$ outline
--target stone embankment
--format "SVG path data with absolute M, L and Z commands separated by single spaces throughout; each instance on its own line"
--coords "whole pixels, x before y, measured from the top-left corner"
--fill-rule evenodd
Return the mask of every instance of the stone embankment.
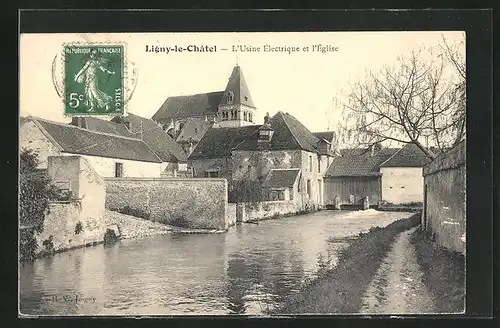
M 105 219 L 107 228 L 113 230 L 119 239 L 141 238 L 156 235 L 172 233 L 192 234 L 211 233 L 221 233 L 225 230 L 207 229 L 190 229 L 163 224 L 112 211 L 107 210 L 105 215 Z

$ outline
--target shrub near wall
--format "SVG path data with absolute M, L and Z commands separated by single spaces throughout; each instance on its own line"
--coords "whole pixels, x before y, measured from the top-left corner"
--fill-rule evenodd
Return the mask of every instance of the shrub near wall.
M 226 212 L 227 206 L 227 181 L 223 179 L 179 179 L 133 178 L 108 178 L 106 182 L 106 208 L 117 210 L 127 207 L 132 211 L 148 213 L 150 220 L 162 223 L 189 228 L 208 229 L 227 229 L 228 225 Z

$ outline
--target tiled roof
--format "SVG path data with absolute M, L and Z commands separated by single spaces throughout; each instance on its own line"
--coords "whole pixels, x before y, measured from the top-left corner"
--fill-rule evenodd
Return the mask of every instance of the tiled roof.
M 341 149 L 340 152 L 343 157 L 337 157 L 333 159 L 324 177 L 363 176 L 375 176 L 379 175 L 379 166 L 400 149 L 394 148 L 383 148 L 376 152 L 372 156 L 370 149 L 352 148 L 354 149 Z
M 92 131 L 67 124 L 53 122 L 37 118 L 31 117 L 32 120 L 54 141 L 62 148 L 62 151 L 75 154 L 88 155 L 112 158 L 161 163 L 160 159 L 147 144 L 138 139 L 124 137 Z
M 152 119 L 156 121 L 167 121 L 173 119 L 194 117 L 208 115 L 213 115 L 217 113 L 218 107 L 222 97 L 223 91 L 214 92 L 190 95 L 168 97 L 157 112 L 153 115 Z
M 296 169 L 271 169 L 269 173 L 264 182 L 264 186 L 268 188 L 277 189 L 292 188 L 300 172 L 300 169 Z
M 270 142 L 258 142 L 258 134 L 257 130 L 254 134 L 237 146 L 235 150 L 298 150 L 300 149 L 312 152 L 317 152 L 317 146 L 319 139 L 315 136 L 301 123 L 294 117 L 292 115 L 278 111 L 270 120 L 270 125 L 274 133 Z
M 207 121 L 203 119 L 199 118 L 189 118 L 186 122 L 180 133 L 177 137 L 176 142 L 183 142 L 192 141 L 195 143 L 199 142 L 208 129 L 213 125 L 213 122 Z
M 87 129 L 91 131 L 112 134 L 127 137 L 136 137 L 124 124 L 117 123 L 110 121 L 94 117 L 73 117 L 71 124 Z
M 120 118 L 114 118 L 113 121 L 118 121 L 129 122 L 131 132 L 135 138 L 140 138 L 161 158 L 163 162 L 169 162 L 173 163 L 178 162 L 184 162 L 187 160 L 187 156 L 181 146 L 160 127 L 155 121 L 130 113 L 128 115 Z
M 412 143 L 408 143 L 402 148 L 381 164 L 381 167 L 422 167 L 426 164 L 430 162 L 431 160 L 416 144 Z
M 230 156 L 233 148 L 253 134 L 260 126 L 258 125 L 251 125 L 249 126 L 230 128 L 210 128 L 205 134 L 197 145 L 192 153 L 189 157 L 189 159 L 205 158 L 214 158 Z

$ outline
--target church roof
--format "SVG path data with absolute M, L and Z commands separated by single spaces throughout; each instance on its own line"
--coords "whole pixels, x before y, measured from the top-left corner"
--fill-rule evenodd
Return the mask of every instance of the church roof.
M 264 186 L 268 188 L 275 189 L 279 189 L 292 188 L 300 172 L 300 169 L 296 168 L 294 169 L 271 169 L 269 173 L 264 182 Z
M 274 132 L 270 142 L 258 142 L 258 133 L 256 132 L 237 146 L 234 150 L 304 150 L 312 152 L 317 152 L 317 146 L 319 139 L 294 117 L 290 114 L 279 111 L 269 120 L 270 126 Z
M 233 69 L 226 87 L 225 93 L 232 92 L 234 96 L 232 103 L 235 104 L 242 104 L 252 108 L 255 108 L 250 92 L 245 80 L 241 67 L 237 65 Z M 220 103 L 222 105 L 227 104 L 227 99 L 223 96 Z
M 211 128 L 206 132 L 188 159 L 209 158 L 215 158 L 231 156 L 232 149 L 253 134 L 261 125 L 250 125 L 250 126 L 227 128 Z
M 69 153 L 121 159 L 149 162 L 161 163 L 161 160 L 155 153 L 146 143 L 139 139 L 125 137 L 99 132 L 95 132 L 68 124 L 55 122 L 33 117 L 29 117 L 41 130 L 61 151 Z
M 215 115 L 218 110 L 218 106 L 224 92 L 222 91 L 217 91 L 215 92 L 204 93 L 189 95 L 168 97 L 157 112 L 153 115 L 152 119 L 155 121 L 168 121 L 172 119 L 178 119 L 194 117 L 201 117 L 205 115 Z

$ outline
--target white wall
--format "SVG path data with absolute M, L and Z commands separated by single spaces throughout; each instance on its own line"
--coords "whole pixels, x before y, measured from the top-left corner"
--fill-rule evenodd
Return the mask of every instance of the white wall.
M 423 187 L 424 181 L 422 173 L 422 168 L 408 167 L 388 167 L 379 169 L 382 174 L 382 200 L 395 204 L 415 202 L 423 202 Z
M 98 174 L 102 177 L 115 177 L 115 163 L 123 163 L 123 177 L 160 177 L 162 170 L 162 163 L 157 163 L 143 162 L 103 157 L 84 155 L 80 155 L 86 159 Z M 61 154 L 64 155 L 76 155 L 74 154 Z

